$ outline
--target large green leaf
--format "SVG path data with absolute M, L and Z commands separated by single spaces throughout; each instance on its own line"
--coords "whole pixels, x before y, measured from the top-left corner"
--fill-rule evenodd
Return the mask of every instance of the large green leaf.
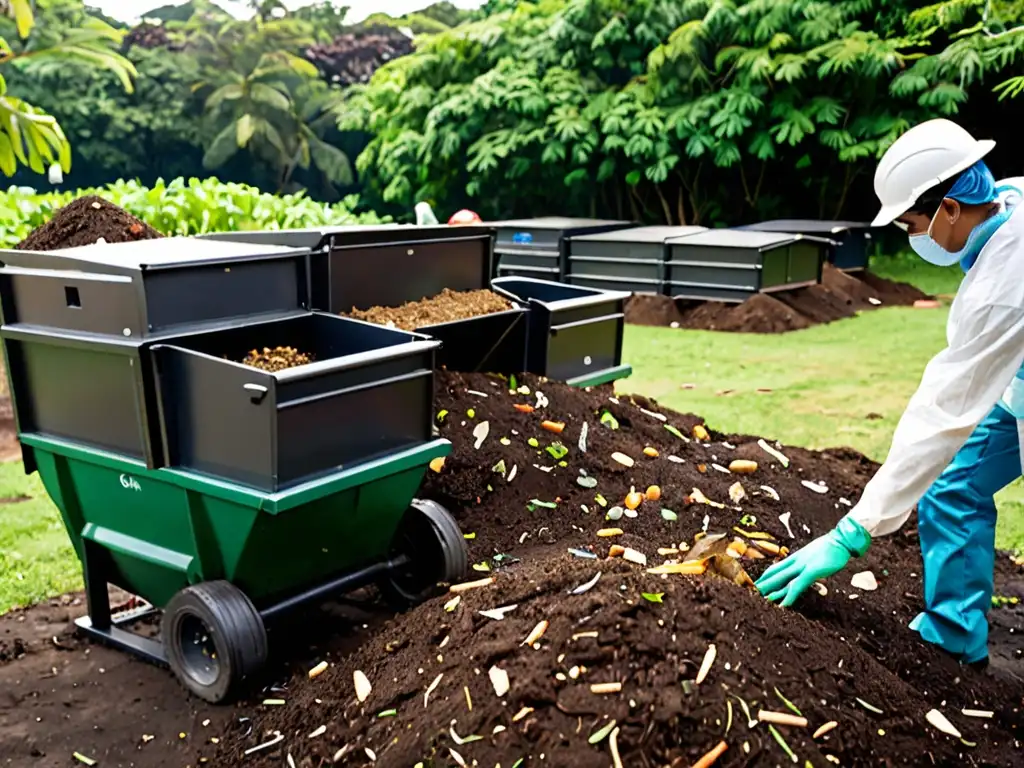
M 235 123 L 236 131 L 236 143 L 239 148 L 245 148 L 249 143 L 257 127 L 257 119 L 251 114 L 246 113 L 240 116 Z
M 210 94 L 205 104 L 206 110 L 215 110 L 222 104 L 227 101 L 234 101 L 242 98 L 245 94 L 244 86 L 240 83 L 229 83 L 218 88 Z
M 250 95 L 253 100 L 280 111 L 286 112 L 290 110 L 292 105 L 291 99 L 284 93 L 280 90 L 264 83 L 256 82 L 251 85 L 250 91 Z
M 260 136 L 266 140 L 276 151 L 283 161 L 287 163 L 288 154 L 284 140 L 277 128 L 269 121 L 261 119 L 258 122 L 256 129 Z
M 19 35 L 22 39 L 27 38 L 34 24 L 34 16 L 31 0 L 9 0 L 8 4 L 15 19 L 17 30 Z
M 233 121 L 219 132 L 207 148 L 203 158 L 204 168 L 218 168 L 238 152 L 240 146 L 238 142 L 238 121 Z
M 331 182 L 347 185 L 354 183 L 354 177 L 351 164 L 347 155 L 339 149 L 326 143 L 315 137 L 309 137 L 309 144 L 312 161 L 320 171 L 324 173 Z
M 5 127 L 0 134 L 3 138 L 2 157 L 0 161 L 0 170 L 8 176 L 14 175 L 18 162 L 28 166 L 37 173 L 44 173 L 49 166 L 58 163 L 66 171 L 70 169 L 70 147 L 55 118 L 10 95 L 0 96 L 0 122 Z

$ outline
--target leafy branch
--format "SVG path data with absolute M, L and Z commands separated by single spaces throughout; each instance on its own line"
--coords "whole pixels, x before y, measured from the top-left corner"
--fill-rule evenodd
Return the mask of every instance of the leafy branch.
M 127 91 L 132 92 L 132 78 L 137 74 L 133 64 L 114 50 L 120 43 L 123 33 L 96 19 L 86 19 L 81 27 L 68 30 L 57 41 L 38 47 L 33 46 L 31 38 L 35 22 L 32 4 L 27 0 L 9 0 L 6 13 L 13 19 L 18 38 L 15 49 L 6 37 L 0 36 L 0 66 L 10 65 L 31 71 L 33 66 L 72 61 L 98 67 L 113 72 Z M 65 173 L 71 169 L 71 146 L 56 119 L 8 92 L 6 78 L 0 72 L 0 120 L 4 128 L 0 132 L 0 169 L 6 176 L 13 176 L 19 165 L 27 166 L 37 173 L 44 173 L 50 167 L 56 165 Z

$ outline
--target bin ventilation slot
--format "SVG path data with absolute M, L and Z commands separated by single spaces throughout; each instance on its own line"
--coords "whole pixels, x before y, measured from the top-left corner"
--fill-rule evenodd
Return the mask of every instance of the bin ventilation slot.
M 67 306 L 70 308 L 81 308 L 81 302 L 78 288 L 73 286 L 65 286 L 64 289 Z

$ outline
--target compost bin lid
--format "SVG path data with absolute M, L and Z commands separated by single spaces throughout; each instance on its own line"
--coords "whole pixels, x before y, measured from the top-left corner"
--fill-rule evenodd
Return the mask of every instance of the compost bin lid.
M 666 243 L 675 246 L 722 247 L 733 248 L 741 248 L 762 250 L 784 245 L 803 239 L 803 235 L 786 232 L 767 232 L 752 230 L 728 229 L 709 229 L 703 232 L 670 239 Z
M 624 227 L 632 226 L 634 222 L 622 220 L 609 220 L 586 218 L 557 217 L 553 216 L 527 219 L 518 219 L 484 222 L 489 227 L 552 230 L 569 230 L 618 225 Z
M 697 226 L 647 226 L 649 227 L 630 228 L 598 233 L 575 236 L 571 240 L 587 242 L 594 241 L 609 242 L 652 243 L 662 243 L 671 238 L 687 236 L 704 231 L 708 228 Z
M 270 230 L 222 232 L 203 234 L 200 238 L 210 240 L 270 244 L 282 246 L 306 248 L 312 250 L 318 249 L 328 238 L 337 233 L 352 230 L 364 232 L 396 229 L 402 225 L 391 223 L 368 225 L 348 225 Z
M 872 228 L 870 223 L 866 222 L 827 220 L 782 219 L 766 221 L 740 227 L 737 229 L 773 232 L 781 232 L 819 234 L 833 234 L 846 231 Z
M 223 241 L 256 243 L 305 248 L 315 250 L 325 246 L 343 248 L 417 241 L 451 241 L 492 236 L 493 232 L 491 228 L 483 226 L 459 226 L 439 225 L 421 226 L 391 223 L 368 225 L 344 225 L 297 229 L 212 233 L 201 236 L 205 239 Z
M 490 237 L 494 234 L 493 227 L 485 225 L 475 225 L 455 226 L 443 224 L 425 226 L 409 225 L 397 225 L 381 227 L 351 228 L 339 228 L 330 232 L 332 248 L 350 248 L 369 245 L 382 245 L 419 242 L 451 242 Z
M 288 248 L 282 246 L 209 240 L 191 237 L 174 237 L 115 243 L 100 243 L 51 251 L 22 251 L 12 250 L 0 251 L 0 262 L 10 266 L 57 268 L 76 268 L 81 271 L 92 272 L 99 268 L 123 271 L 148 271 L 240 261 L 306 256 L 308 249 Z

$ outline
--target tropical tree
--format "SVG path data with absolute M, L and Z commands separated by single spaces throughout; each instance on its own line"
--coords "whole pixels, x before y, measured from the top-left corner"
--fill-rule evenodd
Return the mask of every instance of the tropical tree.
M 65 173 L 71 169 L 71 145 L 55 117 L 8 92 L 5 74 L 18 69 L 29 73 L 51 66 L 67 66 L 68 62 L 104 69 L 114 73 L 126 91 L 131 92 L 136 71 L 132 63 L 116 52 L 124 33 L 101 21 L 86 15 L 81 5 L 67 0 L 7 0 L 1 7 L 3 15 L 0 24 L 0 121 L 3 125 L 0 135 L 0 171 L 11 177 L 21 165 L 41 174 L 56 165 Z M 55 23 L 36 26 L 35 10 L 47 15 Z
M 289 190 L 296 169 L 314 167 L 328 183 L 351 184 L 353 180 L 348 156 L 323 140 L 323 134 L 338 122 L 343 105 L 342 94 L 322 81 L 315 66 L 295 52 L 314 44 L 308 23 L 289 16 L 265 19 L 259 15 L 248 21 L 214 19 L 196 14 L 185 31 L 188 49 L 198 57 L 204 75 L 194 86 L 197 91 L 207 94 L 205 105 L 207 118 L 217 130 L 204 155 L 204 167 L 217 169 L 240 151 L 247 151 L 274 169 L 279 190 Z
M 868 214 L 873 161 L 909 126 L 933 116 L 956 116 L 989 132 L 1013 121 L 996 121 L 984 105 L 994 86 L 1007 98 L 1021 87 L 1023 0 L 951 0 L 930 6 L 907 0 L 540 0 L 531 3 L 491 2 L 483 18 L 421 41 L 416 53 L 383 66 L 367 87 L 352 89 L 343 128 L 368 127 L 374 138 L 356 162 L 365 182 L 364 198 L 377 210 L 409 210 L 417 200 L 430 199 L 454 208 L 469 203 L 490 216 L 537 214 L 542 211 L 607 215 L 673 223 L 724 223 L 783 215 L 830 217 Z M 977 108 L 962 110 L 969 96 Z
M 937 54 L 923 58 L 901 77 L 900 89 L 909 92 L 918 92 L 922 81 L 942 76 L 956 83 L 963 90 L 982 83 L 995 72 L 1000 74 L 994 88 L 1001 100 L 1024 94 L 1024 75 L 1012 73 L 1021 71 L 1024 60 L 1024 0 L 947 0 L 914 10 L 908 17 L 908 27 L 922 36 L 929 37 L 941 36 L 947 43 Z
M 158 179 L 194 175 L 202 166 L 203 146 L 210 137 L 204 133 L 201 119 L 203 100 L 191 91 L 191 86 L 200 76 L 195 58 L 170 52 L 162 47 L 151 49 L 132 47 L 124 53 L 138 71 L 133 92 L 126 92 L 114 75 L 104 70 L 55 65 L 28 73 L 15 73 L 7 84 L 26 100 L 57 118 L 73 149 L 74 169 L 66 181 L 80 188 L 109 183 L 121 178 L 135 178 L 150 185 Z M 24 166 L 15 176 L 15 182 L 41 186 L 28 177 L 29 169 Z

